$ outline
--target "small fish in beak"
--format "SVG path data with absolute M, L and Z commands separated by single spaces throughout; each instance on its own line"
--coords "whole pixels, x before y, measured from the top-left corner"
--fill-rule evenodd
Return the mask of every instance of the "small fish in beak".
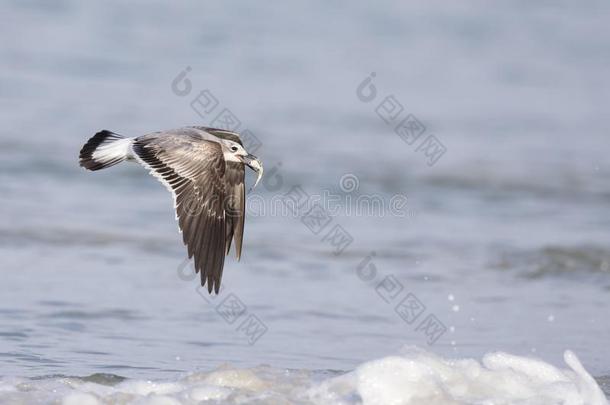
M 249 154 L 243 158 L 245 164 L 257 173 L 257 179 L 255 183 L 250 189 L 249 191 L 252 191 L 257 185 L 261 179 L 263 175 L 264 170 L 262 164 L 262 163 L 256 156 Z

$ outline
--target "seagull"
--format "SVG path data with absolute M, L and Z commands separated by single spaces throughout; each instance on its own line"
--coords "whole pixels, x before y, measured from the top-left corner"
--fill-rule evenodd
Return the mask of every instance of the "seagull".
M 80 166 L 92 171 L 104 169 L 125 161 L 135 161 L 143 166 L 168 189 L 172 195 L 179 228 L 190 259 L 194 257 L 195 270 L 200 274 L 202 287 L 207 283 L 208 292 L 218 294 L 222 277 L 225 255 L 229 254 L 232 239 L 234 241 L 237 260 L 241 257 L 245 215 L 245 166 L 250 167 L 258 176 L 253 189 L 263 176 L 263 166 L 259 159 L 246 151 L 238 133 L 216 128 L 194 126 L 158 132 L 130 138 L 105 130 L 96 133 L 81 149 L 79 159 Z

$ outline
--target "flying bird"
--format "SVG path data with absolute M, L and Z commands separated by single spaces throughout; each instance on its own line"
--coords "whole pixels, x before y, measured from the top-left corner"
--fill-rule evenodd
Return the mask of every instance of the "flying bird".
M 173 197 L 176 216 L 189 259 L 194 257 L 195 271 L 201 274 L 201 286 L 206 285 L 210 294 L 214 291 L 218 294 L 222 277 L 225 255 L 228 255 L 233 239 L 237 261 L 241 257 L 245 215 L 245 165 L 258 173 L 253 189 L 263 176 L 263 166 L 259 159 L 246 151 L 238 133 L 220 129 L 194 126 L 152 133 L 136 137 L 125 137 L 107 130 L 103 130 L 94 135 L 80 150 L 79 165 L 92 171 L 108 168 L 124 161 L 134 161 L 142 165 L 168 189 Z

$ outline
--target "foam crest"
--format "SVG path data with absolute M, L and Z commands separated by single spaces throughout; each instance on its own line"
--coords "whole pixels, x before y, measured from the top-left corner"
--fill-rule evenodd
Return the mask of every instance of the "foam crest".
M 407 347 L 400 354 L 363 363 L 353 371 L 342 374 L 327 371 L 287 370 L 263 366 L 247 369 L 239 369 L 228 366 L 206 373 L 194 373 L 169 381 L 124 380 L 120 378 L 105 379 L 106 383 L 94 382 L 89 378 L 52 377 L 32 380 L 12 378 L 0 379 L 0 403 L 55 403 L 64 405 L 133 404 L 162 405 L 217 404 L 280 404 L 291 403 L 321 405 L 473 405 L 558 405 L 609 405 L 607 400 L 597 383 L 585 369 L 573 352 L 567 350 L 563 356 L 568 368 L 559 368 L 538 359 L 497 352 L 487 354 L 480 361 L 475 359 L 447 359 L 417 348 Z

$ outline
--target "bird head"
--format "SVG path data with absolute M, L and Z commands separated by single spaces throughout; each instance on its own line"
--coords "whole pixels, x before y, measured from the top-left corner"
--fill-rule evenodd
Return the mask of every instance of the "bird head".
M 254 185 L 250 190 L 254 189 L 261 179 L 264 171 L 262 163 L 257 157 L 253 155 L 248 153 L 243 146 L 236 142 L 227 140 L 224 140 L 223 143 L 225 147 L 224 154 L 225 160 L 230 161 L 234 161 L 243 163 L 249 167 L 257 173 L 257 179 Z

